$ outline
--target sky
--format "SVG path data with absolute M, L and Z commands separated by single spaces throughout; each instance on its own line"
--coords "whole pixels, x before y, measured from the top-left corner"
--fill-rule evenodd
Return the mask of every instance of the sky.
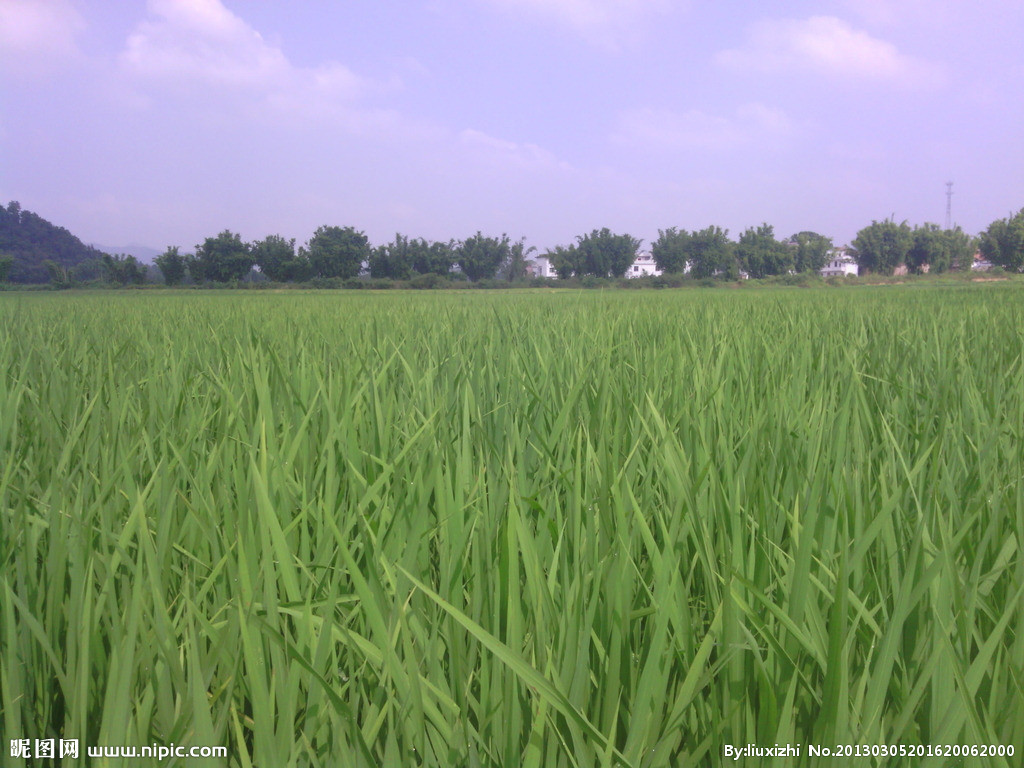
M 810 229 L 845 244 L 873 220 L 945 223 L 947 181 L 953 181 L 952 220 L 973 235 L 1024 206 L 1024 4 L 1017 0 L 781 0 L 767 4 L 736 0 L 293 0 L 0 0 L 0 204 L 13 200 L 93 244 L 191 248 L 227 228 L 250 242 L 276 233 L 304 244 L 321 225 L 353 226 L 381 245 L 398 233 L 437 241 L 505 233 L 543 252 L 600 227 L 632 235 L 649 246 L 663 229 L 727 228 L 732 236 L 767 221 L 780 239 Z

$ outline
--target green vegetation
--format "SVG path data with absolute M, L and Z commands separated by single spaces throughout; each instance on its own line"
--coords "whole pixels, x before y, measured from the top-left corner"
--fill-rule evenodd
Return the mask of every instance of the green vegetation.
M 77 238 L 12 202 L 0 212 L 0 282 L 47 283 L 54 288 L 140 285 L 162 279 L 168 287 L 185 283 L 210 286 L 271 281 L 315 288 L 368 287 L 361 275 L 369 274 L 371 287 L 439 288 L 466 279 L 481 287 L 505 287 L 510 283 L 525 283 L 534 270 L 527 258 L 537 249 L 522 238 L 514 242 L 505 234 L 498 238 L 478 233 L 462 241 L 433 242 L 396 233 L 392 243 L 372 247 L 366 234 L 352 227 L 322 226 L 296 251 L 296 241 L 276 234 L 247 244 L 240 234 L 225 230 L 195 246 L 193 254 L 179 254 L 179 246 L 169 246 L 150 269 L 127 254 L 112 256 L 84 246 Z M 651 257 L 671 285 L 684 273 L 696 280 L 787 279 L 795 274 L 816 276 L 832 254 L 832 239 L 808 230 L 776 241 L 772 225 L 766 223 L 746 229 L 734 243 L 727 231 L 715 225 L 690 232 L 673 227 L 661 231 L 651 246 Z M 912 229 L 906 222 L 876 221 L 859 231 L 849 251 L 863 275 L 969 271 L 976 250 L 1006 272 L 1024 271 L 1024 215 L 1023 211 L 1007 219 L 995 221 L 975 239 L 956 227 L 945 231 L 930 222 Z M 577 237 L 575 244 L 550 248 L 543 255 L 561 280 L 575 279 L 584 287 L 604 286 L 607 279 L 625 277 L 643 241 L 605 228 Z
M 1024 208 L 1008 218 L 994 221 L 989 226 L 981 235 L 979 245 L 982 254 L 991 262 L 1009 271 L 1019 272 L 1024 270 Z
M 372 294 L 240 293 L 0 294 L 0 725 L 5 735 L 83 739 L 84 743 L 228 745 L 231 765 L 699 766 L 720 764 L 725 744 L 999 744 L 1016 746 L 1016 758 L 967 758 L 957 766 L 1014 766 L 1024 743 L 1024 432 L 1024 289 L 1017 283 L 850 290 Z
M 14 257 L 8 254 L 0 253 L 0 283 L 6 282 L 8 278 L 14 259 Z
M 52 280 L 69 279 L 69 271 L 78 266 L 99 261 L 103 255 L 99 250 L 83 244 L 80 240 L 65 229 L 54 225 L 31 211 L 23 210 L 18 202 L 12 201 L 5 207 L 0 207 L 0 253 L 11 257 L 6 274 L 13 283 L 42 283 Z
M 178 246 L 171 246 L 166 249 L 166 251 L 156 257 L 154 261 L 155 265 L 160 271 L 166 285 L 173 286 L 180 284 L 184 280 L 188 264 L 184 256 L 180 255 Z
M 567 247 L 557 247 L 546 254 L 557 274 L 564 279 L 572 276 L 597 278 L 616 277 L 623 277 L 635 259 L 641 241 L 627 234 L 614 234 L 607 227 L 577 237 L 577 243 Z

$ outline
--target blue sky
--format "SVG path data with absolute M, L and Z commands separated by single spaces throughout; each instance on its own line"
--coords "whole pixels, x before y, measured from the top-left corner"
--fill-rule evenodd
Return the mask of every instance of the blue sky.
M 1012 1 L 847 0 L 769 3 L 642 0 L 352 0 L 348 2 L 239 0 L 0 0 L 0 201 L 14 200 L 92 243 L 190 247 L 226 228 L 252 240 L 278 233 L 305 242 L 319 225 L 355 225 L 377 245 L 400 233 L 447 241 L 482 232 L 522 237 L 542 251 L 602 226 L 652 242 L 660 229 L 723 226 L 734 236 L 766 220 L 780 237 L 809 228 L 845 243 L 874 218 L 944 223 L 946 180 L 954 181 L 953 220 L 972 234 L 1024 205 L 1024 3 Z

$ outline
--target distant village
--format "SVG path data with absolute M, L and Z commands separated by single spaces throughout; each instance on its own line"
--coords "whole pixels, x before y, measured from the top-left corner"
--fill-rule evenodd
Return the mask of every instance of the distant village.
M 848 245 L 830 249 L 827 262 L 819 271 L 822 277 L 828 278 L 852 276 L 859 276 L 859 267 Z M 641 251 L 625 274 L 626 278 L 637 278 L 651 276 L 660 276 L 664 273 L 658 266 L 652 254 L 648 251 Z M 545 256 L 537 256 L 527 262 L 527 273 L 531 277 L 558 279 L 558 275 L 549 258 Z M 970 268 L 973 271 L 987 271 L 993 268 L 993 264 L 982 256 L 981 252 L 975 252 Z M 895 268 L 894 275 L 906 275 L 909 269 L 903 264 Z M 739 275 L 741 279 L 749 279 L 749 274 L 741 268 Z M 689 261 L 684 270 L 684 275 L 692 271 Z M 928 273 L 928 264 L 921 271 Z
M 956 227 L 942 229 L 933 223 L 911 228 L 906 222 L 876 221 L 860 230 L 850 245 L 834 247 L 830 238 L 804 231 L 782 241 L 769 224 L 748 228 L 734 241 L 719 226 L 691 232 L 674 228 L 659 231 L 659 237 L 645 250 L 634 237 L 601 229 L 577 237 L 575 243 L 539 253 L 520 240 L 476 234 L 460 241 L 438 242 L 396 234 L 392 242 L 373 246 L 366 234 L 353 227 L 320 226 L 304 246 L 276 234 L 248 243 L 230 229 L 203 240 L 190 253 L 171 245 L 148 265 L 131 254 L 113 254 L 83 244 L 77 237 L 12 201 L 0 210 L 0 284 L 47 285 L 52 288 L 83 286 L 162 284 L 169 286 L 272 282 L 328 287 L 393 287 L 436 288 L 469 282 L 479 287 L 499 287 L 528 280 L 634 278 L 686 275 L 693 280 L 743 280 L 818 274 L 829 280 L 866 274 L 895 275 L 991 270 L 996 267 L 1011 273 L 1024 272 L 1024 209 L 1008 219 L 994 221 L 975 238 Z

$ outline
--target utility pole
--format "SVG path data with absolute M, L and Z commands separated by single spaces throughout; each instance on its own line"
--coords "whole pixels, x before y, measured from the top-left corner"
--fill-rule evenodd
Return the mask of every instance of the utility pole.
M 950 230 L 952 226 L 951 211 L 951 203 L 953 192 L 952 193 L 953 182 L 949 180 L 946 184 L 947 190 L 946 194 L 947 200 L 946 206 L 945 227 L 946 230 Z

